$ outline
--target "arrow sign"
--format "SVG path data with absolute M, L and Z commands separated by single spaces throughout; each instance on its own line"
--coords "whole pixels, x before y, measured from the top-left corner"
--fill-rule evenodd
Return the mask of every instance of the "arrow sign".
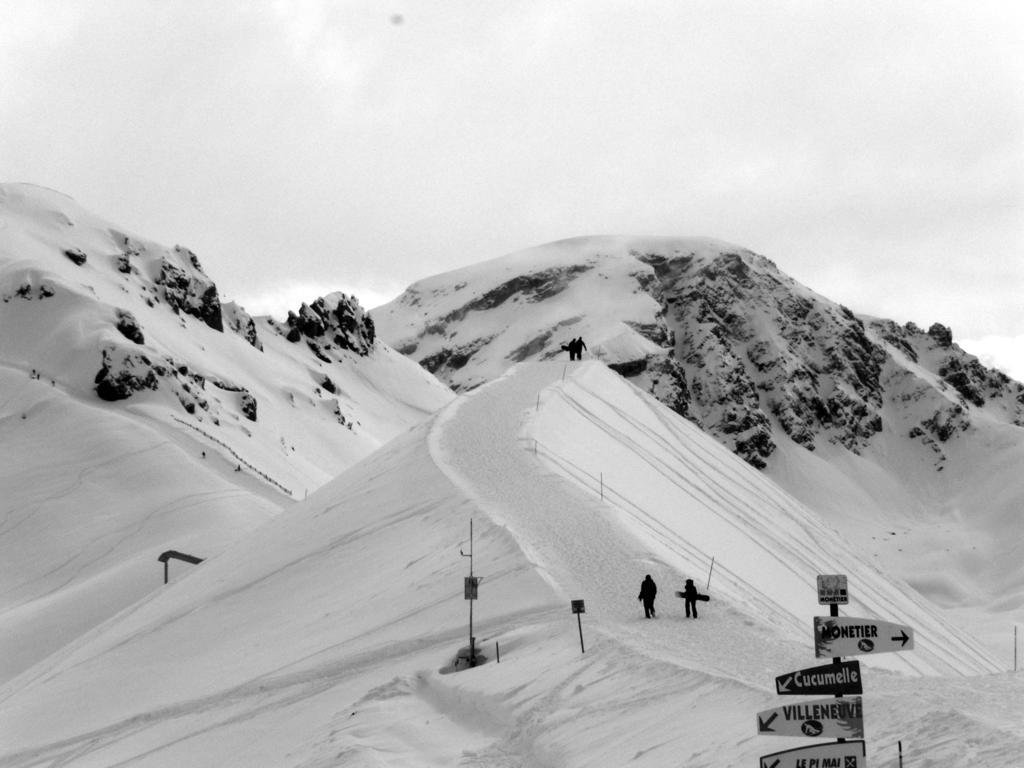
M 816 658 L 825 658 L 909 650 L 913 649 L 913 630 L 907 627 L 873 619 L 846 617 L 816 617 L 814 619 L 815 649 Z
M 838 664 L 830 664 L 796 671 L 776 677 L 776 687 L 778 695 L 851 695 L 863 693 L 859 661 L 845 661 Z
M 848 741 L 798 748 L 774 753 L 760 757 L 760 768 L 822 768 L 834 766 L 838 768 L 866 768 L 865 741 Z
M 858 696 L 840 699 L 834 698 L 820 699 L 787 705 L 759 712 L 757 717 L 759 735 L 802 736 L 845 739 L 850 738 L 858 739 L 864 737 L 862 699 Z

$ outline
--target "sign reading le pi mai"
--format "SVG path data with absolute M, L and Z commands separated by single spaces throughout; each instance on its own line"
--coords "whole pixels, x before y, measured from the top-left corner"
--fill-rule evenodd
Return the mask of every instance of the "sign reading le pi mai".
M 836 657 L 898 651 L 911 650 L 914 646 L 912 629 L 901 625 L 865 618 L 843 617 L 816 617 L 814 619 L 815 653 L 818 658 Z
M 850 695 L 863 693 L 862 680 L 859 662 L 854 660 L 799 670 L 776 677 L 776 687 L 778 695 Z
M 846 698 L 829 698 L 793 703 L 757 713 L 758 735 L 801 736 L 846 739 L 864 737 L 862 700 L 860 696 Z
M 839 742 L 798 748 L 761 756 L 759 768 L 866 768 L 865 751 L 865 741 Z

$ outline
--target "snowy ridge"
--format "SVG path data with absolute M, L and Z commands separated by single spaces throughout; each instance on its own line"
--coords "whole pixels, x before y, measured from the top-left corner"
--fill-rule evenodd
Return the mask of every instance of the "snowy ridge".
M 409 432 L 238 543 L 0 689 L 4 736 L 0 766 L 310 766 L 347 765 L 580 766 L 633 764 L 645 767 L 743 765 L 790 742 L 755 737 L 754 713 L 775 704 L 773 676 L 815 663 L 808 616 L 815 611 L 813 574 L 820 565 L 848 567 L 857 611 L 915 627 L 919 650 L 865 661 L 870 761 L 893 760 L 897 738 L 944 765 L 1004 766 L 1024 752 L 1024 703 L 1018 677 L 975 673 L 996 669 L 983 651 L 910 591 L 856 559 L 834 531 L 738 458 L 599 365 L 526 364 L 453 403 L 430 423 Z M 475 522 L 475 573 L 484 577 L 475 611 L 477 645 L 488 662 L 471 671 L 444 674 L 458 647 L 467 643 L 463 581 L 469 518 Z M 699 620 L 687 621 L 671 591 L 683 577 L 704 577 L 706 555 L 715 553 L 722 562 Z M 595 464 L 634 506 L 604 502 L 581 477 Z M 657 620 L 645 621 L 635 597 L 643 573 L 652 573 L 660 585 Z M 568 599 L 585 598 L 586 653 L 581 653 Z

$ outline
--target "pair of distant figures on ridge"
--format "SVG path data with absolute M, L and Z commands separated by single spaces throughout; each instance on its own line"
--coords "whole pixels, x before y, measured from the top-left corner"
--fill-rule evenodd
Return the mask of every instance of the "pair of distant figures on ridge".
M 578 337 L 561 346 L 561 350 L 570 352 L 570 360 L 582 360 L 582 352 L 587 349 L 582 337 Z
M 692 579 L 686 579 L 684 590 L 675 592 L 676 596 L 684 599 L 686 616 L 694 619 L 698 618 L 696 603 L 700 601 L 707 601 L 711 598 L 706 595 L 699 594 Z M 658 588 L 649 573 L 642 582 L 638 598 L 643 604 L 646 618 L 655 618 L 655 613 L 654 603 Z

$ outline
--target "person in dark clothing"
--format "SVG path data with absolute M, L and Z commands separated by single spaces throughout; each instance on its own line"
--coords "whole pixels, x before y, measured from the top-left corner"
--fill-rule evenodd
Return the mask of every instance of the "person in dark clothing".
M 576 339 L 576 360 L 582 360 L 582 352 L 587 349 L 587 348 L 581 336 Z
M 655 616 L 654 603 L 657 591 L 657 587 L 649 573 L 642 582 L 638 600 L 642 601 L 646 618 L 651 618 Z
M 685 603 L 685 611 L 687 617 L 691 617 L 691 610 L 693 619 L 698 618 L 696 605 L 698 593 L 695 587 L 692 579 L 687 579 L 682 593 Z

